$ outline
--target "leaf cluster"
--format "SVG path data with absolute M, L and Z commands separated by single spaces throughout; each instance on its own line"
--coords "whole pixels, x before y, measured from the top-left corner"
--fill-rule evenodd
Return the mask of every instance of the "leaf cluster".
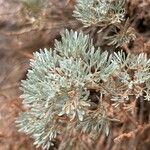
M 96 25 L 100 25 L 100 26 L 108 24 L 107 25 L 118 23 L 119 23 L 124 20 L 125 9 L 124 7 L 125 1 L 123 0 L 77 0 L 77 4 L 76 4 L 74 12 L 74 16 L 79 20 L 86 26 Z
M 21 113 L 16 122 L 21 131 L 31 135 L 34 139 L 37 146 L 42 146 L 43 149 L 49 149 L 58 135 L 62 135 L 67 131 L 73 128 L 79 131 L 79 132 L 89 134 L 93 139 L 97 138 L 101 130 L 107 135 L 109 134 L 109 123 L 115 118 L 108 116 L 108 110 L 104 105 L 108 95 L 110 98 L 109 103 L 119 108 L 123 106 L 126 110 L 128 102 L 126 101 L 134 101 L 145 92 L 145 101 L 150 99 L 149 95 L 150 65 L 150 61 L 145 54 L 125 56 L 125 53 L 121 52 L 110 55 L 106 52 L 101 52 L 100 48 L 95 49 L 88 35 L 85 35 L 81 32 L 79 33 L 67 30 L 61 34 L 63 40 L 59 41 L 55 40 L 55 49 L 46 50 L 34 53 L 34 58 L 32 59 L 30 64 L 31 68 L 28 72 L 26 80 L 23 80 L 21 85 L 23 93 L 21 97 L 23 98 L 23 104 L 29 109 L 25 112 Z M 90 98 L 91 90 L 99 93 L 97 96 L 97 102 Z M 135 99 L 130 99 L 130 96 L 135 96 Z
M 129 18 L 127 21 L 125 17 L 126 13 L 125 5 L 126 6 L 125 0 L 77 0 L 77 2 L 75 6 L 75 10 L 73 12 L 74 17 L 79 20 L 83 23 L 84 27 L 95 27 L 99 28 L 99 32 L 104 32 L 105 37 L 101 39 L 108 39 L 107 44 L 113 46 L 111 45 L 115 45 L 115 47 L 122 47 L 127 44 L 134 40 L 136 38 L 135 34 L 135 30 L 132 28 L 130 23 L 129 22 Z

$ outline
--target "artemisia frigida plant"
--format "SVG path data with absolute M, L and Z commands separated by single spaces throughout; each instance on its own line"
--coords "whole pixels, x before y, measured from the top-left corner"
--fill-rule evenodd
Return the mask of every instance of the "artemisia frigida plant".
M 120 50 L 111 54 L 99 48 L 95 48 L 92 39 L 81 31 L 66 30 L 61 33 L 61 41 L 56 40 L 55 43 L 54 49 L 46 49 L 33 53 L 33 58 L 30 62 L 31 69 L 28 69 L 27 78 L 21 82 L 23 105 L 27 108 L 25 112 L 20 113 L 16 121 L 19 131 L 29 134 L 34 140 L 34 144 L 38 147 L 42 147 L 43 150 L 47 150 L 54 146 L 56 141 L 59 141 L 58 149 L 70 150 L 77 149 L 81 150 L 86 149 L 85 142 L 87 138 L 92 144 L 97 140 L 100 134 L 109 135 L 111 123 L 122 121 L 117 118 L 116 114 L 120 111 L 124 111 L 130 115 L 134 115 L 133 108 L 131 104 L 135 104 L 139 97 L 144 96 L 144 101 L 150 101 L 150 60 L 144 52 L 138 55 L 132 54 L 126 54 L 121 48 L 135 38 L 134 30 L 129 25 L 128 21 L 125 20 L 125 0 L 77 0 L 74 12 L 74 16 L 83 23 L 84 27 L 95 26 L 100 28 L 99 32 L 103 32 L 103 29 L 110 28 L 112 33 L 105 37 L 104 38 L 108 40 L 108 45 L 115 45 L 116 48 Z

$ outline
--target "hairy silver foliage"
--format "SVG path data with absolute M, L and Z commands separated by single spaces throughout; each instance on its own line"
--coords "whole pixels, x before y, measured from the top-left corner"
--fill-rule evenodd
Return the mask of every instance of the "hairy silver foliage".
M 125 0 L 77 0 L 77 4 L 76 4 L 74 12 L 74 16 L 79 20 L 86 26 L 95 25 L 100 25 L 100 26 L 104 24 L 105 25 L 119 23 L 123 20 L 124 20 L 124 11 L 125 13 L 124 4 Z
M 79 33 L 71 31 L 66 30 L 62 35 L 62 41 L 56 41 L 54 50 L 50 49 L 34 53 L 34 57 L 30 64 L 31 68 L 28 72 L 26 80 L 22 81 L 21 88 L 23 92 L 22 96 L 23 100 L 23 104 L 29 109 L 27 112 L 21 114 L 17 121 L 18 127 L 21 129 L 19 130 L 31 135 L 35 140 L 35 144 L 42 145 L 43 149 L 48 149 L 56 135 L 61 133 L 60 127 L 63 122 L 61 119 L 57 122 L 57 118 L 64 116 L 66 116 L 70 122 L 73 120 L 77 119 L 79 123 L 83 121 L 86 115 L 86 111 L 90 105 L 89 93 L 88 86 L 101 81 L 105 81 L 106 82 L 110 75 L 114 72 L 117 67 L 116 63 L 111 63 L 112 56 L 108 56 L 108 53 L 106 52 L 101 53 L 100 49 L 96 50 L 93 45 L 88 36 L 84 36 L 83 33 Z M 96 126 L 96 122 L 92 127 Z M 92 68 L 95 68 L 93 72 Z
M 98 27 L 96 26 L 101 27 L 98 33 L 99 35 L 99 32 L 103 32 L 104 29 L 109 29 L 110 33 L 104 37 L 103 38 L 108 40 L 108 45 L 114 45 L 117 47 L 121 47 L 127 44 L 131 41 L 132 41 L 136 38 L 135 34 L 135 30 L 131 27 L 128 18 L 126 22 L 124 15 L 125 17 L 125 0 L 77 0 L 77 4 L 75 5 L 74 16 L 75 17 L 83 23 L 85 27 L 93 26 Z
M 18 127 L 21 132 L 25 132 L 33 137 L 37 146 L 37 147 L 42 146 L 42 149 L 49 149 L 53 144 L 57 135 L 61 135 L 68 130 L 74 128 L 83 133 L 87 133 L 92 137 L 97 138 L 102 130 L 107 136 L 109 133 L 109 126 L 110 120 L 115 120 L 115 117 L 110 119 L 109 114 L 105 104 L 105 100 L 109 95 L 111 104 L 119 108 L 120 104 L 125 108 L 129 108 L 127 103 L 130 99 L 130 96 L 136 97 L 130 101 L 134 101 L 144 94 L 144 99 L 150 101 L 150 59 L 148 59 L 146 54 L 142 53 L 139 55 L 132 55 L 130 54 L 126 56 L 123 52 L 114 53 L 113 56 L 108 54 L 108 52 L 101 52 L 100 48 L 95 49 L 89 37 L 81 32 L 79 33 L 66 30 L 65 32 L 61 33 L 62 39 L 61 41 L 55 41 L 55 46 L 54 50 L 50 49 L 34 53 L 34 58 L 32 59 L 30 64 L 31 68 L 28 72 L 27 79 L 22 81 L 21 88 L 23 92 L 22 96 L 23 100 L 23 104 L 27 107 L 27 111 L 20 114 L 16 121 Z M 94 103 L 90 97 L 90 90 L 95 90 L 100 94 L 98 103 Z
M 88 111 L 90 112 L 86 111 L 90 114 L 86 115 L 85 114 L 85 119 L 81 122 L 80 120 L 77 125 L 77 129 L 79 129 L 84 133 L 88 133 L 91 137 L 96 139 L 99 135 L 101 131 L 108 136 L 109 134 L 109 119 L 107 115 L 106 111 L 103 105 L 102 96 L 102 94 L 101 94 L 99 106 L 98 104 L 96 111 Z
M 113 60 L 115 62 L 118 64 L 118 70 L 117 68 L 115 75 L 114 73 L 114 77 L 117 77 L 117 80 L 112 81 L 115 82 L 116 86 L 118 86 L 118 89 L 116 88 L 115 87 L 116 91 L 114 92 L 112 100 L 117 104 L 121 103 L 126 104 L 126 100 L 127 102 L 129 100 L 131 95 L 136 97 L 134 98 L 137 99 L 145 93 L 147 93 L 147 96 L 145 96 L 145 100 L 149 100 L 149 83 L 148 83 L 150 79 L 150 59 L 148 59 L 146 54 L 142 53 L 138 55 L 136 55 L 130 54 L 126 57 L 124 53 L 120 52 L 117 54 L 115 53 Z

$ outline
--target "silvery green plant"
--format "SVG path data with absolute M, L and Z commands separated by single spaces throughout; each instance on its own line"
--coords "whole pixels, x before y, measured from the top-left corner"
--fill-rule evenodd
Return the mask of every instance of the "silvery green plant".
M 73 137 L 77 133 L 88 135 L 93 141 L 96 141 L 101 133 L 108 137 L 110 130 L 110 124 L 116 121 L 119 121 L 116 115 L 120 109 L 126 111 L 131 115 L 133 115 L 132 103 L 136 103 L 141 96 L 143 100 L 150 101 L 150 60 L 144 52 L 138 55 L 131 54 L 127 54 L 122 51 L 110 54 L 106 51 L 102 51 L 101 48 L 95 48 L 92 40 L 89 35 L 84 35 L 84 33 L 71 30 L 66 30 L 61 33 L 61 41 L 55 40 L 54 48 L 41 50 L 33 54 L 33 58 L 30 62 L 30 68 L 27 74 L 27 78 L 21 82 L 21 87 L 22 93 L 21 97 L 26 110 L 19 115 L 16 121 L 19 131 L 30 135 L 34 140 L 34 144 L 38 147 L 42 147 L 43 150 L 48 149 L 61 139 L 60 146 L 65 144 L 64 149 L 73 149 L 74 145 L 69 143 L 74 143 L 75 139 Z M 130 41 L 134 35 L 125 22 L 125 30 L 121 24 L 123 19 L 124 11 L 124 1 L 90 0 L 78 0 L 75 8 L 74 15 L 78 19 L 82 21 L 85 26 L 98 25 L 108 25 L 106 22 L 119 28 L 123 36 L 120 36 L 120 33 L 116 33 L 116 37 L 109 37 L 111 40 L 110 45 L 115 45 L 118 47 Z M 110 109 L 112 109 L 114 113 L 110 114 Z M 81 140 L 79 146 L 83 145 Z M 114 19 L 111 19 L 112 15 Z
M 119 23 L 124 20 L 125 9 L 124 6 L 125 1 L 123 0 L 77 0 L 77 4 L 76 4 L 74 12 L 74 16 L 84 24 L 84 26 L 89 26 L 93 25 L 100 26 L 104 25 L 104 26 L 112 24 Z
M 42 146 L 43 149 L 47 149 L 53 144 L 51 140 L 55 139 L 58 134 L 62 134 L 65 129 L 73 123 L 71 122 L 76 122 L 76 128 L 80 128 L 85 132 L 93 133 L 97 134 L 103 126 L 103 118 L 105 119 L 106 115 L 104 112 L 102 104 L 100 104 L 99 109 L 96 114 L 93 112 L 89 114 L 90 108 L 92 102 L 89 98 L 90 90 L 91 85 L 98 84 L 102 81 L 107 81 L 108 77 L 117 69 L 117 64 L 111 62 L 112 56 L 109 56 L 107 51 L 102 53 L 99 48 L 96 50 L 88 36 L 84 36 L 82 32 L 79 33 L 71 31 L 66 30 L 62 35 L 62 41 L 56 41 L 54 50 L 50 49 L 34 53 L 34 57 L 30 64 L 31 68 L 28 72 L 26 80 L 22 81 L 21 88 L 23 92 L 22 96 L 23 100 L 23 104 L 29 109 L 20 115 L 17 120 L 17 124 L 21 131 L 31 135 L 35 139 L 35 143 L 38 146 Z M 85 121 L 89 123 L 84 127 Z M 64 125 L 66 121 L 67 121 L 67 125 Z M 92 68 L 95 68 L 93 72 Z M 62 118 L 67 118 L 67 120 Z M 93 120 L 92 118 L 96 118 Z
M 58 135 L 63 135 L 65 131 L 73 127 L 83 133 L 88 133 L 92 138 L 97 138 L 100 132 L 103 131 L 107 136 L 109 133 L 109 123 L 115 119 L 108 116 L 108 110 L 106 109 L 104 104 L 107 97 L 109 94 L 111 104 L 118 108 L 123 105 L 126 110 L 128 102 L 126 101 L 130 101 L 130 95 L 135 96 L 134 102 L 139 97 L 146 93 L 145 100 L 150 100 L 149 93 L 150 89 L 149 85 L 150 75 L 150 61 L 144 53 L 136 56 L 132 55 L 125 56 L 125 53 L 121 52 L 110 55 L 106 52 L 101 52 L 100 48 L 95 49 L 89 37 L 81 32 L 79 33 L 67 30 L 61 34 L 63 40 L 59 41 L 55 40 L 55 48 L 50 50 L 44 49 L 44 51 L 36 52 L 30 64 L 31 68 L 28 72 L 27 79 L 22 81 L 21 88 L 23 92 L 22 96 L 23 102 L 27 109 L 27 111 L 21 113 L 16 122 L 18 127 L 20 128 L 19 131 L 24 132 L 30 135 L 34 138 L 37 147 L 42 146 L 43 149 L 49 149 L 53 144 Z M 91 90 L 97 91 L 99 93 L 98 101 L 96 104 L 90 97 Z M 95 109 L 92 108 L 94 104 Z
M 103 39 L 103 38 L 108 40 L 108 45 L 114 45 L 117 47 L 122 47 L 126 44 L 128 44 L 136 38 L 135 31 L 132 27 L 129 22 L 130 21 L 125 18 L 126 11 L 125 7 L 126 3 L 126 0 L 77 0 L 75 7 L 75 9 L 73 12 L 73 16 L 77 19 L 82 22 L 84 27 L 97 27 L 99 28 L 99 32 L 104 32 L 106 29 L 106 32 L 105 37 L 101 38 Z
M 113 105 L 114 103 L 117 107 L 120 103 L 121 104 L 125 107 L 127 107 L 128 103 L 130 106 L 131 98 L 129 97 L 133 96 L 134 101 L 138 100 L 138 98 L 144 96 L 142 95 L 146 95 L 144 99 L 145 100 L 149 101 L 149 89 L 150 69 L 150 59 L 148 59 L 146 54 L 142 53 L 138 55 L 130 54 L 126 57 L 125 58 L 125 54 L 121 52 L 120 51 L 117 55 L 115 52 L 114 56 L 113 61 L 117 63 L 119 67 L 118 68 L 113 76 L 113 79 L 110 79 L 112 84 L 113 82 L 115 86 L 109 86 L 110 92 L 112 96 L 112 99 L 110 100 L 114 101 Z M 114 90 L 111 90 L 111 88 L 115 88 L 115 93 Z

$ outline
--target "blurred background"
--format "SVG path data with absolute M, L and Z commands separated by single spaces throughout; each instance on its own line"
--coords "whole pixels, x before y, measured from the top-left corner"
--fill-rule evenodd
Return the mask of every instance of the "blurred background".
M 66 28 L 79 30 L 78 29 L 82 28 L 82 24 L 72 17 L 73 7 L 74 9 L 75 0 L 44 0 L 46 1 L 38 0 L 0 0 L 0 150 L 35 150 L 35 148 L 32 144 L 32 139 L 22 134 L 18 133 L 15 124 L 15 118 L 22 109 L 21 101 L 19 97 L 20 93 L 19 86 L 20 80 L 26 78 L 26 72 L 29 67 L 29 61 L 32 57 L 32 53 L 35 51 L 47 47 L 45 48 L 53 47 L 54 39 L 59 39 L 59 32 Z M 146 53 L 150 54 L 150 0 L 127 0 L 127 11 L 126 15 L 131 19 L 132 25 L 136 30 L 138 34 L 137 38 L 129 49 L 134 53 L 146 52 Z M 139 150 L 150 150 L 150 137 L 146 135 L 150 135 L 150 128 L 141 136 L 137 143 Z M 94 38 L 94 34 L 90 36 Z M 120 146 L 120 150 L 122 149 Z

